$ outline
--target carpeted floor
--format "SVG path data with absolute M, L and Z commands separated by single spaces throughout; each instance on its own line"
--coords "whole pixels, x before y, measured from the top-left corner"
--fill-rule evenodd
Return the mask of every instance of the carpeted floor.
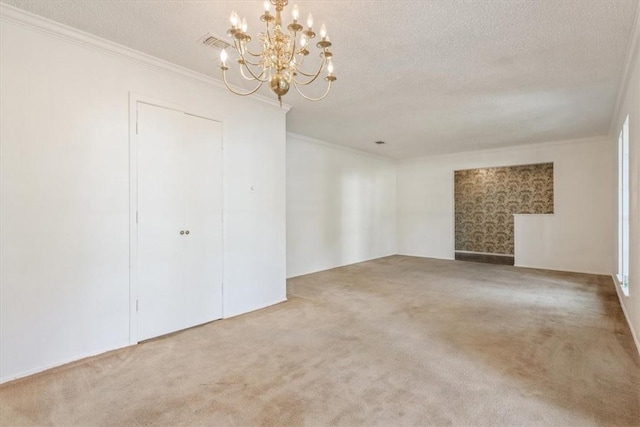
M 493 426 L 543 426 L 640 425 L 640 361 L 609 277 L 535 270 L 485 264 L 395 256 L 289 280 L 289 302 L 250 314 L 210 324 L 62 367 L 0 387 L 0 425 L 121 426 L 150 425 L 219 426 L 334 425 L 401 426 L 428 425 Z

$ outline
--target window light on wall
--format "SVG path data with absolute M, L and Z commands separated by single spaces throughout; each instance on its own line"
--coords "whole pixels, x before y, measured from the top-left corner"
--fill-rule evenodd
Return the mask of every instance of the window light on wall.
M 629 155 L 629 116 L 627 116 L 619 136 L 618 177 L 618 268 L 617 277 L 621 287 L 625 295 L 629 296 L 629 217 L 630 181 L 629 166 L 630 162 Z

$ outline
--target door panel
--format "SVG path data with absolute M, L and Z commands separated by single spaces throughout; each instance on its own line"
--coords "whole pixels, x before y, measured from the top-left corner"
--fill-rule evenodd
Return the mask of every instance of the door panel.
M 181 112 L 138 103 L 138 207 L 138 226 L 137 230 L 138 248 L 138 340 L 144 340 L 221 318 L 222 312 L 222 227 L 220 216 L 222 210 L 221 139 L 221 125 L 217 122 L 187 115 Z
M 222 123 L 185 114 L 185 136 L 183 148 L 185 163 L 184 168 L 185 226 L 189 233 L 186 239 L 185 256 L 185 286 L 191 289 L 201 289 L 199 293 L 190 293 L 193 323 L 202 323 L 222 317 L 222 207 Z
M 182 122 L 183 113 L 139 103 L 138 108 L 138 266 L 139 315 L 138 324 L 139 339 L 143 340 L 179 329 L 183 294 L 182 290 L 178 287 L 183 281 L 184 267 L 183 257 L 184 251 L 184 238 L 179 233 L 183 226 L 185 213 L 183 189 L 183 173 L 180 159 L 175 156 L 181 152 L 183 127 Z

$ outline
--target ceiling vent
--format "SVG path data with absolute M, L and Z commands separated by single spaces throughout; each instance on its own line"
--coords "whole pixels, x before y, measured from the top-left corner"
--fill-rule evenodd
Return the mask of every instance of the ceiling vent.
M 209 33 L 207 33 L 202 37 L 198 40 L 198 44 L 200 44 L 206 47 L 214 48 L 220 50 L 225 49 L 231 46 L 229 43 L 222 39 Z

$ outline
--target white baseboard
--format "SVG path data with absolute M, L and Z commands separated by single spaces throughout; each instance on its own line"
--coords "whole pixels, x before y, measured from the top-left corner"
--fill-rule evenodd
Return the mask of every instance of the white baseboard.
M 612 279 L 624 316 L 629 327 L 637 350 L 640 356 L 640 343 L 639 334 L 635 330 L 628 313 L 626 307 L 624 299 L 629 297 L 627 297 L 622 290 L 618 281 L 615 274 L 611 274 Z
M 442 260 L 446 260 L 453 261 L 455 260 L 455 256 L 448 256 L 444 257 L 440 256 L 424 255 L 419 254 L 403 253 L 399 253 L 395 255 L 403 256 L 420 258 L 424 258 Z
M 611 274 L 607 272 L 588 271 L 573 269 L 564 269 L 552 267 L 538 266 L 534 266 L 518 263 L 516 259 L 515 267 L 524 268 L 553 271 L 585 274 L 609 276 Z
M 372 258 L 363 259 L 358 261 L 350 262 L 344 264 L 322 267 L 321 268 L 303 272 L 301 273 L 295 273 L 291 276 L 287 276 L 287 280 L 290 279 L 320 272 L 348 266 L 383 258 L 391 256 L 400 255 L 395 253 L 390 253 L 388 254 L 379 256 L 375 256 Z
M 288 301 L 289 300 L 285 297 L 284 299 L 279 299 L 262 306 L 255 307 L 248 310 L 229 314 L 224 314 L 223 318 L 221 319 L 228 319 L 239 316 L 256 312 L 257 311 L 262 310 L 281 303 Z
M 0 384 L 21 379 L 22 378 L 40 373 L 50 369 L 57 368 L 72 363 L 78 362 L 87 358 L 97 356 L 131 346 L 128 343 L 118 347 L 99 350 L 95 352 L 87 353 L 68 358 L 35 368 L 14 374 L 11 374 L 0 378 Z

